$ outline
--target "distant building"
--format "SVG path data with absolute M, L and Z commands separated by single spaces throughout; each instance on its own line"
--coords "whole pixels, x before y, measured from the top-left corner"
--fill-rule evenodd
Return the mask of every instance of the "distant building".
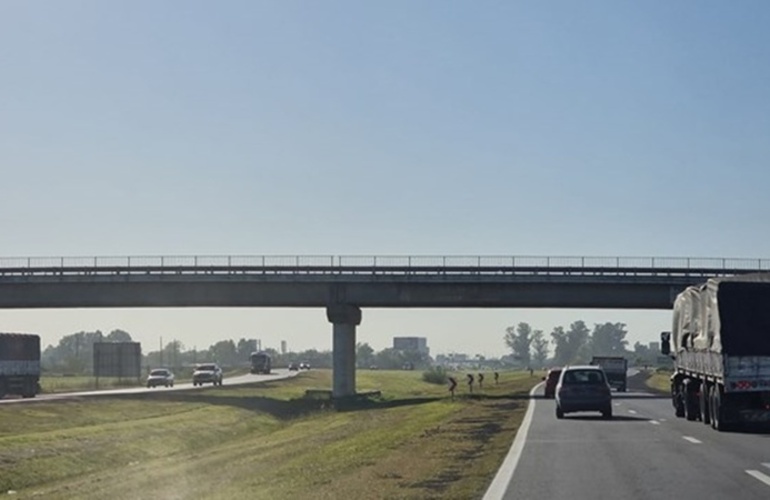
M 287 342 L 284 340 L 282 340 L 281 343 L 281 354 L 286 354 L 287 352 Z
M 424 337 L 393 337 L 393 348 L 398 350 L 409 351 L 415 351 L 429 355 L 429 349 L 427 345 L 427 339 Z

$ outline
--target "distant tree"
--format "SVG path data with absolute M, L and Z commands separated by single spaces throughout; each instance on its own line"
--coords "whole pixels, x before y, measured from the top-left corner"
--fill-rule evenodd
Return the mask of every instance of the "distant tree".
M 625 323 L 607 323 L 601 324 L 595 324 L 591 339 L 591 349 L 593 355 L 602 356 L 620 356 L 626 354 L 626 347 L 628 343 L 625 339 L 627 332 Z
M 133 342 L 131 335 L 127 332 L 119 329 L 114 329 L 116 330 L 111 331 L 107 336 L 102 339 L 102 341 L 107 342 Z
M 535 330 L 532 335 L 533 358 L 537 367 L 543 368 L 548 357 L 549 353 L 549 341 L 545 338 L 542 330 Z
M 403 351 L 391 348 L 387 348 L 381 351 L 380 351 L 375 354 L 375 363 L 379 369 L 401 369 L 406 361 Z
M 507 327 L 504 339 L 506 344 L 512 351 L 514 355 L 523 365 L 529 367 L 531 360 L 530 347 L 533 340 L 532 335 L 532 329 L 528 323 L 520 322 L 517 327 L 511 326 Z
M 575 363 L 584 363 L 589 361 L 591 355 L 590 350 L 590 331 L 583 320 L 579 320 L 572 323 L 567 333 L 568 341 L 570 345 L 570 349 L 574 354 L 570 362 Z
M 241 338 L 238 342 L 236 348 L 236 352 L 238 359 L 244 361 L 249 360 L 250 355 L 255 349 L 255 341 L 252 339 Z
M 368 367 L 374 364 L 374 349 L 367 343 L 357 343 L 356 348 L 356 355 L 357 365 L 360 367 Z
M 551 332 L 552 342 L 555 346 L 554 357 L 554 363 L 558 365 L 563 365 L 581 362 L 586 362 L 590 356 L 590 332 L 583 321 L 578 320 L 572 323 L 569 330 L 566 332 L 562 326 L 557 327 Z
M 232 366 L 238 363 L 238 359 L 237 355 L 236 346 L 233 340 L 222 340 L 209 347 L 208 354 L 209 360 L 213 361 L 225 366 Z

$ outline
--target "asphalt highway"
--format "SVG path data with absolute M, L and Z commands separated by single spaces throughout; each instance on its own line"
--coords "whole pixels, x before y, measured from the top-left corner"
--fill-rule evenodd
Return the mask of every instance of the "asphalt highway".
M 174 387 L 159 387 L 155 388 L 137 387 L 119 389 L 99 390 L 49 394 L 39 394 L 34 398 L 27 399 L 21 398 L 12 398 L 0 399 L 0 404 L 17 404 L 85 397 L 93 397 L 142 393 L 149 392 L 178 391 L 195 389 L 200 390 L 208 388 L 215 389 L 211 383 L 200 387 L 194 387 L 191 382 L 175 382 Z M 270 375 L 258 374 L 248 374 L 231 377 L 224 376 L 222 387 L 283 379 L 295 376 L 298 372 L 285 369 L 274 369 Z
M 613 393 L 613 420 L 603 420 L 599 414 L 585 413 L 568 414 L 562 421 L 555 418 L 555 401 L 543 399 L 540 386 L 529 401 L 532 407 L 530 427 L 526 429 L 526 418 L 521 430 L 520 454 L 504 487 L 494 491 L 493 487 L 486 493 L 485 500 L 507 499 L 581 500 L 586 499 L 655 500 L 669 498 L 681 500 L 770 499 L 770 433 L 721 433 L 700 422 L 690 422 L 674 417 L 669 397 L 638 390 L 625 393 Z

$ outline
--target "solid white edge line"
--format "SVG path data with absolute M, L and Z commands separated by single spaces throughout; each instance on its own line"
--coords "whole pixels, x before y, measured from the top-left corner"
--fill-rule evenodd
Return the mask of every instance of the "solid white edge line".
M 682 436 L 683 439 L 694 444 L 702 444 L 702 441 L 690 436 Z
M 746 470 L 745 472 L 749 475 L 762 482 L 769 486 L 770 486 L 770 476 L 767 475 L 759 471 L 755 470 Z
M 501 500 L 506 492 L 507 488 L 511 481 L 524 447 L 526 439 L 533 417 L 535 405 L 534 393 L 544 383 L 540 381 L 529 393 L 529 397 L 527 410 L 509 451 L 484 496 L 482 500 Z

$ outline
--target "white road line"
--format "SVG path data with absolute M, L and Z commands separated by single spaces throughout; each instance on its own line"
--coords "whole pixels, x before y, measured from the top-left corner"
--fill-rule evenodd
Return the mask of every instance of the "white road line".
M 660 422 L 655 420 L 649 420 L 648 422 L 651 424 L 656 425 L 660 425 Z
M 618 407 L 622 404 L 619 403 L 614 403 L 614 406 Z
M 683 436 L 683 440 L 684 439 L 689 442 L 696 444 L 700 444 L 703 442 L 693 437 L 687 436 Z
M 770 468 L 770 462 L 766 463 L 764 463 L 760 464 L 767 468 Z
M 638 413 L 634 410 L 629 409 L 628 412 L 631 414 L 636 414 Z
M 529 395 L 530 397 L 525 415 L 515 437 L 512 445 L 502 464 L 485 494 L 482 500 L 502 500 L 505 494 L 507 488 L 511 481 L 526 442 L 526 437 L 528 433 L 533 417 L 536 401 L 533 397 L 535 392 L 543 383 L 541 382 L 531 389 Z
M 759 471 L 755 470 L 746 470 L 745 472 L 756 479 L 764 483 L 769 486 L 770 486 L 770 476 L 767 475 Z

